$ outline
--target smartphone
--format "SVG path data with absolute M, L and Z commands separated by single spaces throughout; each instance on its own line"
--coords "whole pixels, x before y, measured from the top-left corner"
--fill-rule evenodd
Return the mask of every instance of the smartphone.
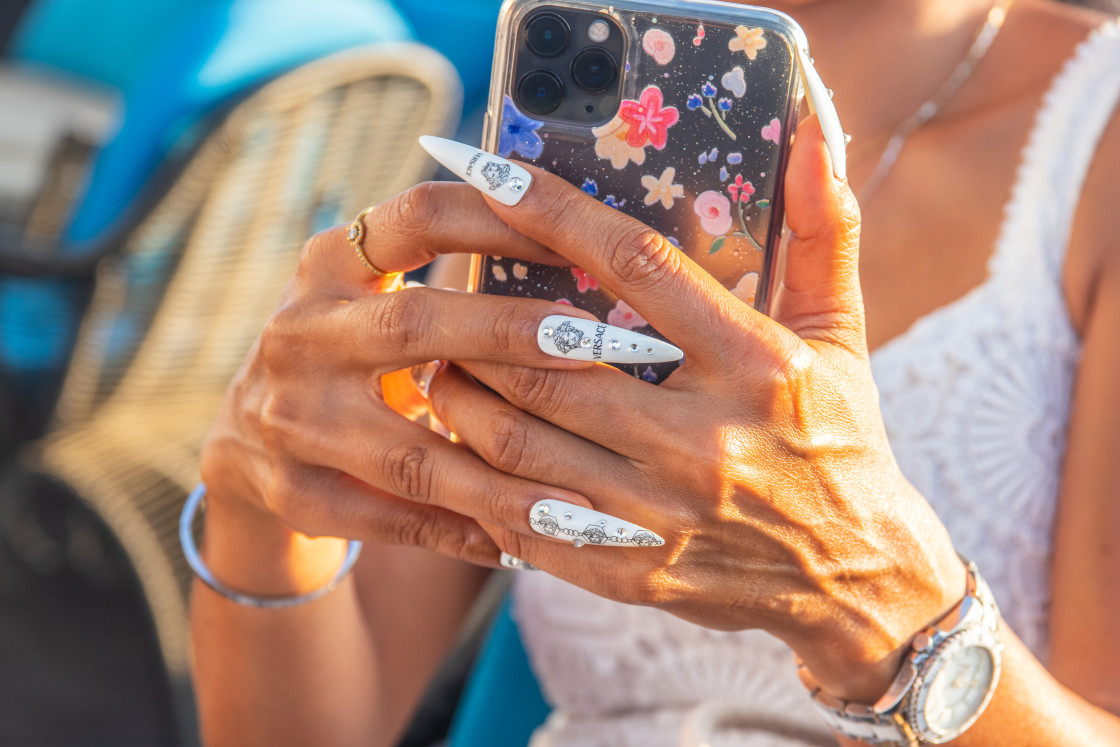
M 790 17 L 772 10 L 721 2 L 656 0 L 620 0 L 609 5 L 581 0 L 507 0 L 500 11 L 483 147 L 502 156 L 527 161 L 559 175 L 588 194 L 659 231 L 745 303 L 765 312 L 781 267 L 783 177 L 803 93 L 796 48 L 807 48 L 804 32 Z M 471 263 L 471 290 L 492 294 L 543 298 L 583 308 L 607 323 L 659 336 L 636 311 L 580 268 L 556 268 L 480 254 Z M 659 383 L 679 364 L 619 367 L 648 381 Z

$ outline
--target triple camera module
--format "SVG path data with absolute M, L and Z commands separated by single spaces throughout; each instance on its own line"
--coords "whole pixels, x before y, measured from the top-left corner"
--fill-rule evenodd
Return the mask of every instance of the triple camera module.
M 515 95 L 518 108 L 531 115 L 557 120 L 584 123 L 599 123 L 613 116 L 619 104 L 619 61 L 623 53 L 623 37 L 613 20 L 603 14 L 556 8 L 535 12 L 527 17 L 522 27 L 516 63 L 517 69 Z

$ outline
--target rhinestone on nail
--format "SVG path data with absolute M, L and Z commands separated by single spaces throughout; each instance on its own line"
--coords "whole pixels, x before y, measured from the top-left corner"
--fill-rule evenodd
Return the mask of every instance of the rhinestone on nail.
M 581 339 L 580 344 L 580 348 L 590 348 L 592 344 L 591 338 L 587 337 Z
M 547 505 L 542 505 L 537 507 L 537 513 L 542 516 L 544 516 L 548 514 L 551 508 Z
M 616 350 L 620 349 L 621 345 L 620 341 L 616 339 L 609 340 L 609 346 L 612 350 Z
M 542 330 L 542 334 L 546 337 L 551 338 L 554 334 L 554 329 L 551 327 L 544 327 Z
M 524 183 L 519 177 L 513 177 L 508 183 L 511 190 L 515 192 L 521 192 L 525 187 Z
M 587 541 L 580 537 L 576 537 L 572 543 L 574 547 L 579 548 L 585 545 Z
M 624 528 L 617 528 L 616 535 L 617 539 L 621 540 L 625 538 L 626 532 Z
M 604 520 L 600 520 L 599 524 L 601 527 L 605 527 L 606 525 L 606 521 Z
M 574 515 L 570 512 L 565 512 L 563 515 L 564 519 L 569 521 L 572 520 L 573 516 Z
M 654 353 L 654 349 L 651 347 L 647 349 L 647 355 L 653 355 Z
M 629 347 L 630 352 L 637 352 L 639 349 L 639 345 L 636 343 L 632 343 Z

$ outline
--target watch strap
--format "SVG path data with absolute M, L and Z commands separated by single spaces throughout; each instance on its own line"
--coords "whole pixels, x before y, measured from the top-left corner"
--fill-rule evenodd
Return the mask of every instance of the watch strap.
M 920 747 L 923 743 L 907 719 L 906 706 L 911 697 L 922 666 L 946 640 L 965 629 L 977 625 L 997 626 L 999 611 L 990 590 L 973 562 L 961 557 L 967 569 L 966 593 L 960 602 L 933 625 L 917 634 L 911 644 L 912 651 L 904 658 L 902 667 L 885 695 L 873 705 L 851 703 L 825 693 L 801 660 L 797 661 L 799 678 L 810 694 L 813 705 L 829 727 L 837 733 L 846 737 L 863 740 L 877 747 Z

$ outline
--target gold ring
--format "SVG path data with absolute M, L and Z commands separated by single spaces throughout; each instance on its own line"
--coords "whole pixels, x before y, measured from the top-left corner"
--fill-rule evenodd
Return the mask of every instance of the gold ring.
M 368 207 L 361 211 L 350 225 L 347 232 L 347 240 L 354 249 L 362 263 L 378 278 L 393 274 L 384 271 L 375 266 L 369 259 L 364 250 L 362 244 L 365 234 L 364 218 L 374 207 Z

